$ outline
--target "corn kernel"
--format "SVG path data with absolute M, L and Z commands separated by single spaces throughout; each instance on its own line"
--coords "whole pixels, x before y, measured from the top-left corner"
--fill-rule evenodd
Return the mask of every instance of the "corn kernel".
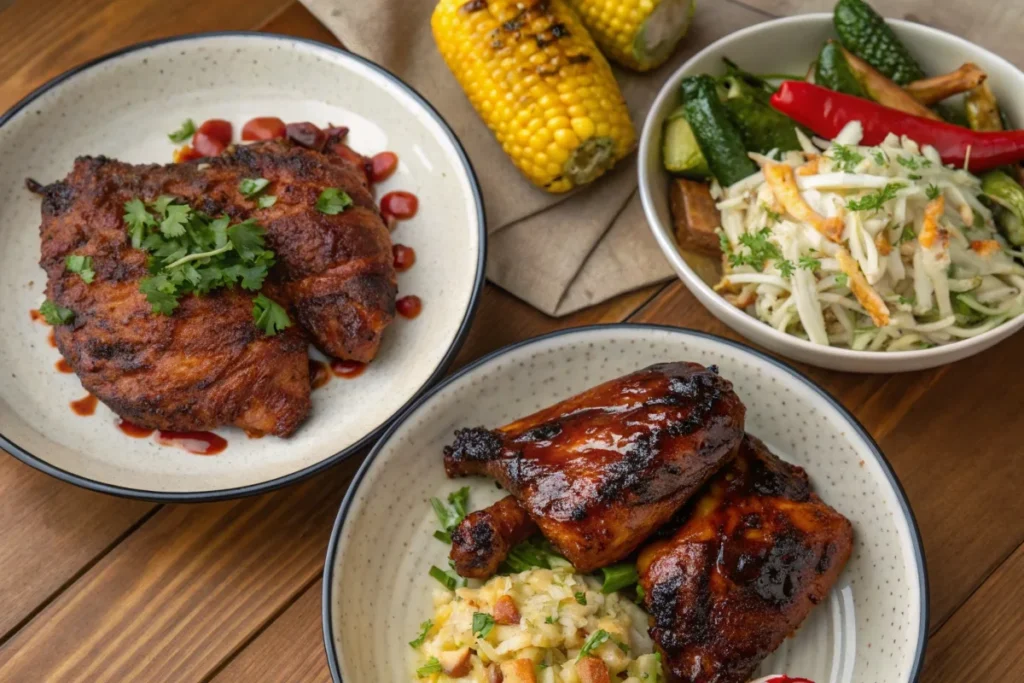
M 595 132 L 595 127 L 593 122 L 591 119 L 584 117 L 574 117 L 570 122 L 573 130 L 581 140 L 586 140 L 593 136 Z

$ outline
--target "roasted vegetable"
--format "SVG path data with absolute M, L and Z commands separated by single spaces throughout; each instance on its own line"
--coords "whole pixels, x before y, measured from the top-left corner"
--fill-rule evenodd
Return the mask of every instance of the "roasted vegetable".
M 985 174 L 982 178 L 982 192 L 999 206 L 1000 210 L 996 212 L 997 223 L 1007 240 L 1015 246 L 1024 246 L 1024 188 L 1007 173 L 998 170 Z
M 741 135 L 747 150 L 765 154 L 774 149 L 785 151 L 801 149 L 795 130 L 797 125 L 790 119 L 772 108 L 769 102 L 770 96 L 763 91 L 753 87 L 738 76 L 726 76 L 721 81 L 726 93 L 724 103 Z
M 862 0 L 839 0 L 834 9 L 834 25 L 842 43 L 847 49 L 866 61 L 887 77 L 901 86 L 925 77 L 924 72 L 882 17 L 872 7 Z
M 967 92 L 981 85 L 987 79 L 987 74 L 976 65 L 972 63 L 966 63 L 954 71 L 946 74 L 911 82 L 905 86 L 905 90 L 921 103 L 930 106 L 959 93 Z
M 663 160 L 666 170 L 674 173 L 693 178 L 706 178 L 710 176 L 710 170 L 692 130 L 685 117 L 685 107 L 681 105 L 667 117 L 664 125 L 663 140 Z
M 677 242 L 684 249 L 698 251 L 715 256 L 721 255 L 720 241 L 716 231 L 721 225 L 721 216 L 711 195 L 708 183 L 681 178 L 677 178 L 672 181 L 670 189 L 670 204 Z
M 839 44 L 833 40 L 828 40 L 823 46 L 815 66 L 814 75 L 814 83 L 832 90 L 859 97 L 869 97 L 854 74 Z
M 551 192 L 566 192 L 603 174 L 634 148 L 636 136 L 627 108 L 608 64 L 573 11 L 561 0 L 523 2 L 515 0 L 440 0 L 431 19 L 434 38 L 443 57 L 478 112 L 517 167 L 535 184 Z
M 660 66 L 669 57 L 690 26 L 696 6 L 696 0 L 569 0 L 603 52 L 612 60 L 633 70 L 644 71 Z
M 968 125 L 972 130 L 983 131 L 999 131 L 1004 129 L 1000 110 L 995 97 L 988 83 L 983 83 L 971 91 L 965 99 L 965 106 Z
M 890 108 L 913 115 L 940 120 L 940 116 L 923 105 L 910 94 L 865 61 L 844 48 L 840 49 L 853 74 L 869 97 L 879 103 Z
M 681 83 L 685 114 L 712 173 L 722 185 L 730 185 L 758 171 L 757 167 L 749 157 L 741 134 L 734 124 L 724 104 L 720 101 L 715 80 L 711 76 L 699 75 L 685 77 Z

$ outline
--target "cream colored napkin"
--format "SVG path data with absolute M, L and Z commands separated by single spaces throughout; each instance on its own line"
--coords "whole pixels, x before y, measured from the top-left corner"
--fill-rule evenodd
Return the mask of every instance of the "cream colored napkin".
M 552 195 L 534 187 L 516 169 L 476 113 L 438 53 L 430 29 L 430 15 L 437 0 L 302 0 L 311 12 L 334 33 L 347 48 L 387 68 L 418 90 L 443 116 L 464 145 L 482 186 L 489 231 L 488 279 L 549 315 L 564 315 L 612 297 L 669 278 L 673 274 L 647 226 L 637 193 L 635 153 L 590 186 L 569 195 Z M 763 19 L 763 15 L 727 2 L 706 2 L 699 7 L 695 24 L 672 60 L 660 69 L 645 75 L 615 70 L 639 135 L 648 107 L 666 79 L 685 59 L 720 36 Z

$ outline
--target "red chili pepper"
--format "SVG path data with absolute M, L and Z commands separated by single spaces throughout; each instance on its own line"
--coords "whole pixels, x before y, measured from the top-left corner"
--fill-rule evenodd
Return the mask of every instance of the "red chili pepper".
M 839 93 L 806 82 L 785 81 L 771 99 L 772 106 L 820 136 L 832 140 L 850 121 L 860 121 L 863 127 L 862 144 L 870 146 L 880 144 L 888 134 L 904 135 L 922 145 L 930 145 L 936 149 L 944 162 L 962 168 L 969 156 L 970 171 L 982 171 L 1024 160 L 1024 131 L 977 132 L 951 124 L 904 113 L 861 98 Z

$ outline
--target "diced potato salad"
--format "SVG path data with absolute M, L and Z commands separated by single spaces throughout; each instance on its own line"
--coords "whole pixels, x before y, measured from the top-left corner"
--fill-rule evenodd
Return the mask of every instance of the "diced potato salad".
M 712 192 L 720 212 L 724 275 L 716 289 L 730 301 L 775 328 L 822 345 L 837 345 L 859 350 L 899 351 L 925 348 L 976 336 L 1024 313 L 1024 267 L 1013 258 L 1019 255 L 997 231 L 990 205 L 981 201 L 982 180 L 966 171 L 944 166 L 935 149 L 892 135 L 876 147 L 861 146 L 861 124 L 852 121 L 832 143 L 800 135 L 803 151 L 752 156 L 763 170 L 726 188 L 713 183 Z
M 486 683 L 499 679 L 496 672 L 501 671 L 503 683 L 589 683 L 606 670 L 611 680 L 633 683 L 656 683 L 663 680 L 659 655 L 653 653 L 653 645 L 646 632 L 647 616 L 642 610 L 619 593 L 601 594 L 599 581 L 573 573 L 571 566 L 552 569 L 534 569 L 516 574 L 494 577 L 477 588 L 465 587 L 451 591 L 440 588 L 434 594 L 434 614 L 411 644 L 416 651 L 413 680 L 436 682 L 459 681 Z

